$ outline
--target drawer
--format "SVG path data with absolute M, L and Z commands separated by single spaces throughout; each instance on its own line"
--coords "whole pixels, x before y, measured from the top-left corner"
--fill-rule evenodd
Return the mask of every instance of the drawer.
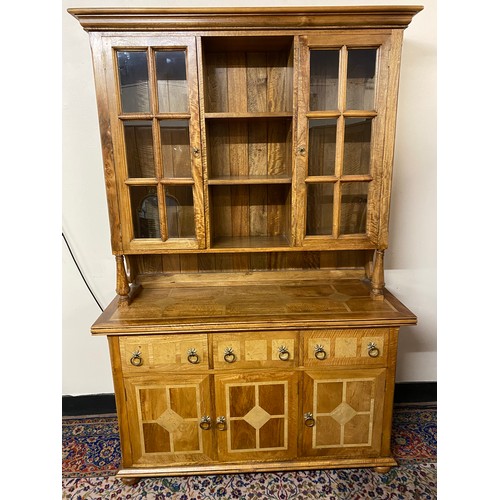
M 284 368 L 296 366 L 297 352 L 297 332 L 270 332 L 227 334 L 216 334 L 212 335 L 213 347 L 214 369 L 243 368 Z
M 203 334 L 195 335 L 187 335 L 124 336 L 119 339 L 122 368 L 124 372 L 132 372 L 137 373 L 147 371 L 151 369 L 177 370 L 199 370 L 208 368 L 208 349 L 207 336 Z
M 333 365 L 361 365 L 384 366 L 387 361 L 388 342 L 390 329 L 386 328 L 378 329 L 354 329 L 322 330 L 302 332 L 302 341 L 305 367 L 315 367 Z

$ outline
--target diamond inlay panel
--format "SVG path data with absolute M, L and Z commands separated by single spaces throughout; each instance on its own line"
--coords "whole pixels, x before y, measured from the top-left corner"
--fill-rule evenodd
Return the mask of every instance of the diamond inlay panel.
M 259 406 L 256 406 L 251 410 L 243 417 L 245 421 L 251 425 L 256 429 L 260 429 L 263 425 L 267 423 L 271 417 L 266 411 Z
M 330 416 L 340 424 L 343 425 L 353 418 L 357 413 L 350 405 L 343 401 L 337 408 L 330 413 Z
M 316 419 L 316 425 L 312 428 L 313 448 L 336 448 L 354 446 L 372 446 L 372 430 L 374 422 L 374 387 L 375 379 L 360 379 L 339 379 L 315 381 L 313 395 L 313 413 Z
M 167 409 L 157 420 L 157 423 L 164 427 L 168 431 L 172 433 L 183 423 L 184 419 L 179 415 L 171 409 Z

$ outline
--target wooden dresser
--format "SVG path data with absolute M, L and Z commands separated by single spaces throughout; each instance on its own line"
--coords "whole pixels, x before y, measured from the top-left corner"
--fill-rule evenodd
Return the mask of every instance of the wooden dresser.
M 387 243 L 398 82 L 403 32 L 421 6 L 375 7 L 139 9 L 69 9 L 90 36 L 93 60 L 113 254 L 117 260 L 116 297 L 91 328 L 93 334 L 108 336 L 120 430 L 122 466 L 117 475 L 128 483 L 147 476 L 372 466 L 383 473 L 396 464 L 389 449 L 399 327 L 416 323 L 416 317 L 384 287 L 384 253 Z

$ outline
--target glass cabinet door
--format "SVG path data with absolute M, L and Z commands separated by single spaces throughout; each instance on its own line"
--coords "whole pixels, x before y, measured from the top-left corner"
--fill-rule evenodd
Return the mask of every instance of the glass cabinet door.
M 301 94 L 299 99 L 297 156 L 298 174 L 298 206 L 303 208 L 302 216 L 297 219 L 304 221 L 298 236 L 298 243 L 315 245 L 324 240 L 340 248 L 343 244 L 352 245 L 354 240 L 366 246 L 375 244 L 377 219 L 377 198 L 383 160 L 377 156 L 383 145 L 383 129 L 380 116 L 384 107 L 383 95 L 386 91 L 379 82 L 387 78 L 382 62 L 388 56 L 384 37 L 366 39 L 361 35 L 354 37 L 339 35 L 331 37 L 315 36 L 301 37 L 301 67 L 300 82 Z
M 171 44 L 167 37 L 139 36 L 127 40 L 126 46 L 111 38 L 108 42 L 107 53 L 108 60 L 107 69 L 108 94 L 117 96 L 115 102 L 110 103 L 111 127 L 114 135 L 115 155 L 123 244 L 125 249 L 135 250 L 176 249 L 195 249 L 205 247 L 201 154 L 200 150 L 198 90 L 196 66 L 196 45 L 193 37 L 177 37 Z M 109 86 L 114 86 L 118 92 L 109 92 Z

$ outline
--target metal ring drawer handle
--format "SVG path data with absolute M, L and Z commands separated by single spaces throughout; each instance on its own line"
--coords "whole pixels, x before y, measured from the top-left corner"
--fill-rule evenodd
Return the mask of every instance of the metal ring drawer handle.
M 313 414 L 310 412 L 308 412 L 304 414 L 304 424 L 308 427 L 313 427 L 315 424 L 315 419 L 313 418 Z
M 278 355 L 280 360 L 285 361 L 289 360 L 290 358 L 290 353 L 287 348 L 288 347 L 281 345 L 278 349 Z
M 227 347 L 224 351 L 224 360 L 228 363 L 232 363 L 236 361 L 236 356 L 234 352 L 232 347 Z
M 210 416 L 203 416 L 200 421 L 199 427 L 203 430 L 209 430 L 211 427 L 211 420 Z
M 134 351 L 131 358 L 130 359 L 130 363 L 135 366 L 140 366 L 143 364 L 143 360 L 141 356 L 141 352 L 139 351 Z
M 218 418 L 217 416 L 216 422 L 217 430 L 221 431 L 225 431 L 226 429 L 226 418 L 223 416 L 219 416 Z
M 314 354 L 317 360 L 322 360 L 326 359 L 327 355 L 327 354 L 323 346 L 321 345 L 316 345 L 314 348 Z
M 192 348 L 188 349 L 188 356 L 187 358 L 189 363 L 194 364 L 198 364 L 200 361 L 199 354 L 198 356 L 197 351 L 195 348 Z
M 368 351 L 368 355 L 373 358 L 375 358 L 379 356 L 380 354 L 380 350 L 377 348 L 375 343 L 374 342 L 370 342 L 367 347 Z

